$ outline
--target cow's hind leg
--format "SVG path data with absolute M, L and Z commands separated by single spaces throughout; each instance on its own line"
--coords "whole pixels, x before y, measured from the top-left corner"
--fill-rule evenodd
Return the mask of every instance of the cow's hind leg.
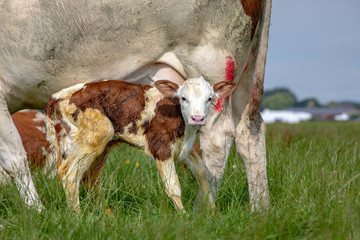
M 22 197 L 27 205 L 33 206 L 39 210 L 43 209 L 43 206 L 38 198 L 38 194 L 35 188 L 29 169 L 28 165 L 27 156 L 24 148 L 19 134 L 14 124 L 8 111 L 6 102 L 4 97 L 0 93 L 0 163 L 4 170 L 8 173 L 15 183 Z
M 181 212 L 185 212 L 181 198 L 181 192 L 180 183 L 176 171 L 173 159 L 169 159 L 164 161 L 160 160 L 156 160 L 156 164 L 162 180 L 165 188 L 166 193 L 173 202 L 175 206 L 175 208 Z
M 194 211 L 198 210 L 204 203 L 206 208 L 211 210 L 213 213 L 215 209 L 215 202 L 213 197 L 211 193 L 210 192 L 210 185 L 207 179 L 206 170 L 203 161 L 196 152 L 195 150 L 192 150 L 189 155 L 187 159 L 185 161 L 186 164 L 190 169 L 196 178 L 199 185 L 199 190 L 198 192 L 196 201 L 194 205 Z
M 236 148 L 242 159 L 245 166 L 248 181 L 250 201 L 252 211 L 256 211 L 265 208 L 269 208 L 269 193 L 267 181 L 266 158 L 265 136 L 266 132 L 266 127 L 259 113 L 258 117 L 254 120 L 250 120 L 248 116 L 248 108 L 247 106 L 236 129 L 236 139 L 235 137 Z

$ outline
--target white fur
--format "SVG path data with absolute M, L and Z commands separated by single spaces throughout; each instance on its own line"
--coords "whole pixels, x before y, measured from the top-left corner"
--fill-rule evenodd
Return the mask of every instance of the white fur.
M 189 79 L 178 89 L 176 94 L 180 101 L 181 108 L 183 117 L 187 125 L 191 125 L 191 116 L 196 115 L 200 115 L 206 117 L 210 108 L 211 102 L 215 95 L 214 91 L 208 82 L 201 76 L 200 78 L 195 78 Z

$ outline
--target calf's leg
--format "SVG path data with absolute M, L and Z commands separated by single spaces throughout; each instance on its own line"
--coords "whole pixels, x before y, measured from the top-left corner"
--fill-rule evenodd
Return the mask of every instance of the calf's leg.
M 58 170 L 60 179 L 63 185 L 68 202 L 72 207 L 75 212 L 80 212 L 79 205 L 79 189 L 80 181 L 83 179 L 84 175 L 91 167 L 96 160 L 101 158 L 104 159 L 104 157 L 102 157 L 102 153 L 107 143 L 101 144 L 96 148 L 94 149 L 88 146 L 80 145 L 75 145 L 72 151 L 69 155 L 67 159 L 61 165 Z M 93 179 L 94 183 L 91 184 L 98 184 L 97 179 L 99 172 L 94 174 Z
M 164 161 L 158 160 L 156 160 L 156 164 L 162 180 L 167 194 L 174 204 L 176 209 L 181 212 L 185 212 L 181 198 L 181 192 L 180 183 L 176 171 L 173 159 L 172 158 Z
M 80 112 L 77 121 L 75 122 L 76 126 L 71 126 L 73 146 L 71 152 L 66 159 L 61 165 L 58 170 L 60 179 L 63 185 L 68 202 L 73 208 L 74 212 L 79 212 L 79 184 L 84 175 L 90 168 L 95 160 L 101 155 L 112 138 L 114 134 L 114 130 L 110 121 L 110 120 L 103 115 L 97 110 L 88 109 L 84 112 Z M 66 118 L 71 119 L 72 112 L 69 114 L 65 114 Z M 96 179 L 100 171 L 96 173 Z
M 90 167 L 90 169 L 86 172 L 85 173 L 82 179 L 82 183 L 85 188 L 88 192 L 92 192 L 94 195 L 94 203 L 99 206 L 101 207 L 101 204 L 105 209 L 109 210 L 105 204 L 105 197 L 100 184 L 101 182 L 101 173 L 105 165 L 107 158 L 108 155 L 111 150 L 116 144 L 114 141 L 114 143 L 110 142 L 106 147 L 103 153 L 99 155 Z
M 186 164 L 190 169 L 196 178 L 199 186 L 199 189 L 194 207 L 195 212 L 202 204 L 205 204 L 207 209 L 210 209 L 213 213 L 215 209 L 215 202 L 213 197 L 211 193 L 210 192 L 210 185 L 207 179 L 206 171 L 205 166 L 202 160 L 198 155 L 195 150 L 192 150 L 189 155 L 187 159 L 185 161 Z
M 59 179 L 63 186 L 68 204 L 73 208 L 74 212 L 80 212 L 79 205 L 80 204 L 79 199 L 79 185 L 84 173 L 89 169 L 92 163 L 97 157 L 90 153 L 75 153 L 71 152 L 68 156 L 66 160 L 61 164 L 58 170 L 59 175 Z

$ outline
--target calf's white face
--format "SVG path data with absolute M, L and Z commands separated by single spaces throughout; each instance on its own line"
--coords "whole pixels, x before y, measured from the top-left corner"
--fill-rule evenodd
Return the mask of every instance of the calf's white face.
M 212 86 L 201 76 L 200 78 L 194 78 L 188 79 L 180 86 L 173 82 L 166 80 L 162 80 L 155 82 L 155 86 L 164 96 L 173 97 L 178 97 L 180 101 L 181 111 L 186 125 L 201 126 L 206 124 L 206 118 L 211 104 L 211 100 L 215 97 L 226 97 L 236 88 L 236 84 L 233 82 L 225 81 L 217 83 Z
M 207 82 L 201 77 L 199 78 L 195 78 L 189 79 L 181 86 L 177 89 L 176 95 L 179 99 L 182 113 L 183 117 L 185 120 L 186 124 L 193 125 L 205 125 L 206 121 L 206 117 L 208 113 L 211 103 L 212 98 L 215 97 L 215 93 L 213 89 L 208 82 Z

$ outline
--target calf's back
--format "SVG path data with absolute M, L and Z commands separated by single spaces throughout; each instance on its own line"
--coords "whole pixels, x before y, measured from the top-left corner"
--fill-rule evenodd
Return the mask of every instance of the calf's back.
M 172 154 L 172 146 L 177 139 L 181 139 L 184 135 L 185 124 L 181 114 L 181 110 L 178 98 L 165 97 L 154 87 L 144 85 L 128 83 L 116 80 L 109 80 L 90 83 L 84 85 L 71 94 L 67 91 L 63 91 L 63 93 L 55 95 L 55 99 L 50 100 L 48 108 L 55 108 L 55 115 L 63 119 L 72 125 L 77 128 L 83 128 L 78 120 L 79 115 L 86 118 L 88 109 L 99 111 L 102 115 L 109 119 L 112 125 L 114 133 L 114 140 L 119 140 L 127 142 L 132 145 L 145 149 L 146 153 L 159 160 L 165 160 L 170 158 Z M 51 110 L 47 109 L 47 114 L 52 114 Z M 54 107 L 51 103 L 55 103 Z

